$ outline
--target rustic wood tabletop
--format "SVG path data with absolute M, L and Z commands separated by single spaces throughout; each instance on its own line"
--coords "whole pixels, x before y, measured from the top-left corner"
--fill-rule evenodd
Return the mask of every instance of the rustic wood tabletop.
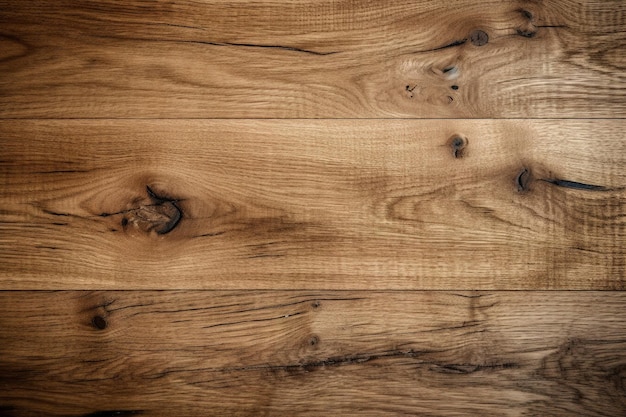
M 0 0 L 0 416 L 124 417 L 129 416 L 625 416 L 626 412 L 626 4 L 623 0 L 486 1 L 368 0 Z

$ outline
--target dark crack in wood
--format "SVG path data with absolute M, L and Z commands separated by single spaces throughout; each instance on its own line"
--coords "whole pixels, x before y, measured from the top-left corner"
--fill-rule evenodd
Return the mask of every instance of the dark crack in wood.
M 545 179 L 545 178 L 541 180 L 559 187 L 581 190 L 590 191 L 609 191 L 620 190 L 623 188 L 611 188 L 599 185 L 590 184 L 573 181 L 560 179 L 556 178 L 552 179 Z

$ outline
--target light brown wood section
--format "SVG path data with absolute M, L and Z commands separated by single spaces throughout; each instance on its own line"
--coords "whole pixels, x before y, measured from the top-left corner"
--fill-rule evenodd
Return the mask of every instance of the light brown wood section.
M 429 1 L 425 0 L 307 1 L 164 1 L 13 1 L 0 1 L 0 118 L 142 117 L 153 118 L 330 117 L 625 117 L 626 111 L 624 71 L 626 67 L 625 7 L 622 1 L 589 0 L 519 1 Z
M 276 121 L 5 121 L 0 123 L 2 156 L 0 163 L 0 260 L 2 267 L 0 286 L 4 289 L 591 289 L 622 289 L 626 280 L 626 150 L 621 121 L 603 120 L 467 121 Z
M 626 0 L 0 0 L 0 417 L 514 417 L 626 417 Z
M 617 416 L 626 414 L 626 328 L 626 294 L 622 292 L 337 292 L 136 292 L 37 292 L 0 292 L 0 400 L 3 416 L 222 416 L 296 415 L 301 416 L 465 416 L 469 415 L 492 416 Z

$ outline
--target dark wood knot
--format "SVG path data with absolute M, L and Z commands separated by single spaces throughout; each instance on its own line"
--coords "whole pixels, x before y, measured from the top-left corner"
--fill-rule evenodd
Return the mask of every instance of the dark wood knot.
M 487 33 L 481 30 L 474 30 L 470 35 L 470 41 L 473 45 L 478 46 L 482 46 L 488 43 L 489 39 L 489 37 Z
M 319 349 L 320 339 L 317 335 L 313 334 L 306 339 L 305 338 L 304 344 L 306 349 L 317 350 Z
M 451 147 L 454 158 L 463 158 L 468 142 L 466 138 L 460 135 L 453 135 L 448 141 L 450 147 Z
M 95 315 L 92 320 L 92 324 L 96 329 L 100 330 L 104 330 L 107 326 L 107 322 L 105 318 L 99 315 Z
M 158 234 L 166 234 L 172 231 L 178 224 L 182 218 L 182 212 L 180 208 L 177 204 L 178 200 L 161 196 L 156 193 L 148 186 L 146 188 L 151 203 L 142 205 L 137 208 L 129 210 L 121 221 L 122 227 L 126 227 L 130 224 L 147 233 L 154 231 Z
M 527 38 L 533 38 L 536 34 L 537 33 L 536 29 L 532 28 L 533 29 L 526 29 L 518 28 L 517 30 L 516 28 L 516 33 L 520 36 Z
M 139 224 L 144 223 L 145 229 L 147 231 L 155 230 L 159 234 L 164 234 L 168 233 L 174 229 L 182 218 L 182 212 L 178 206 L 176 200 L 158 196 L 150 187 L 146 187 L 153 204 L 144 206 L 138 209 L 135 213 Z

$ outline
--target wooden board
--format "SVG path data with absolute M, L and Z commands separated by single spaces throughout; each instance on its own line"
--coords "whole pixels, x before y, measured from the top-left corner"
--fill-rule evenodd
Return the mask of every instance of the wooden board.
M 622 289 L 626 280 L 626 150 L 621 121 L 563 120 L 507 121 L 411 121 L 141 121 L 1 121 L 0 200 L 0 287 L 4 289 L 473 289 Z
M 441 2 L 423 0 L 261 1 L 215 0 L 150 1 L 0 1 L 0 118 L 154 118 L 275 117 L 279 118 L 466 117 L 626 117 L 626 62 L 625 9 L 623 1 L 587 0 L 556 0 L 548 2 L 462 0 Z
M 626 124 L 626 2 L 621 0 L 485 1 L 369 0 L 0 0 L 0 417 L 241 417 L 626 416 Z
M 134 416 L 317 416 L 324 415 L 361 416 L 521 416 L 617 416 L 626 414 L 626 309 L 626 294 L 622 292 L 307 292 L 134 292 L 39 292 L 0 292 L 0 408 L 3 416 Z

